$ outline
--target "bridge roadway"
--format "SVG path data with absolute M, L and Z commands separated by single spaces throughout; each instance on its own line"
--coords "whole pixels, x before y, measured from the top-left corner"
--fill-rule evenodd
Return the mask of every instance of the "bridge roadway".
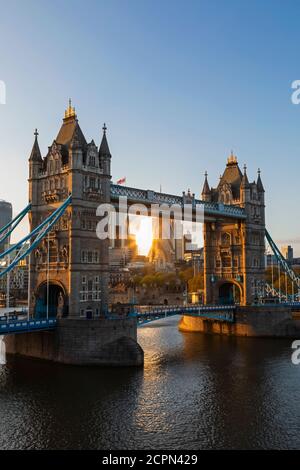
M 161 319 L 177 315 L 187 315 L 206 318 L 214 320 L 233 322 L 235 321 L 234 314 L 236 306 L 222 306 L 173 306 L 167 307 L 163 306 L 147 307 L 148 306 L 141 307 L 130 313 L 128 316 L 132 318 L 136 318 L 138 326 Z M 57 319 L 53 318 L 45 319 L 28 319 L 25 317 L 24 312 L 20 315 L 8 315 L 0 317 L 0 336 L 10 334 L 22 333 L 54 329 L 57 325 Z M 106 318 L 116 320 L 122 318 L 121 316 L 109 314 Z
M 186 306 L 171 306 L 167 307 L 163 306 L 151 306 L 139 307 L 133 312 L 128 315 L 137 318 L 138 327 L 147 323 L 177 315 L 181 315 L 205 318 L 208 319 L 231 323 L 235 323 L 235 317 L 236 305 L 214 305 L 210 306 L 200 305 L 190 305 Z M 274 308 L 283 306 L 291 307 L 291 311 L 300 311 L 300 302 L 283 302 L 275 304 L 270 304 Z
M 182 315 L 205 318 L 215 320 L 233 323 L 235 320 L 235 315 L 236 305 L 223 305 L 205 306 L 201 305 L 175 306 L 164 307 L 166 306 L 147 307 L 142 307 L 138 308 L 133 312 L 128 315 L 137 318 L 138 327 L 147 323 L 177 315 Z
M 134 311 L 128 314 L 129 317 L 137 319 L 137 325 L 140 326 L 158 320 L 178 315 L 198 317 L 230 323 L 235 323 L 235 317 L 236 305 L 217 305 L 209 306 L 199 305 L 175 306 L 142 306 L 136 307 Z M 58 323 L 57 318 L 41 319 L 26 319 L 23 312 L 20 318 L 18 315 L 13 316 L 9 315 L 0 317 L 0 336 L 10 334 L 24 333 L 37 331 L 50 330 L 56 327 Z M 300 311 L 300 302 L 282 302 L 277 304 L 269 304 L 275 308 L 283 305 L 290 306 L 293 311 Z M 118 315 L 109 314 L 106 319 L 116 320 L 122 318 Z

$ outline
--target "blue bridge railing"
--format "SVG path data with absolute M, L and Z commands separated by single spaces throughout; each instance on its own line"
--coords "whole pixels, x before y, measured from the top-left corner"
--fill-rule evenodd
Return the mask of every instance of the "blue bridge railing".
M 172 306 L 166 307 L 162 306 L 154 307 L 144 307 L 136 308 L 129 316 L 137 319 L 138 326 L 168 317 L 179 315 L 198 317 L 206 319 L 234 323 L 235 321 L 235 315 L 236 305 L 218 305 L 210 306 L 194 305 L 192 306 Z
M 54 317 L 50 319 L 36 319 L 24 320 L 4 321 L 0 321 L 0 336 L 3 335 L 20 333 L 37 331 L 54 329 L 57 325 L 57 321 Z
M 138 326 L 140 326 L 150 322 L 177 315 L 185 315 L 233 323 L 235 320 L 235 305 L 230 305 L 226 306 L 222 305 L 218 306 L 201 306 L 172 306 L 166 307 L 162 306 L 150 307 L 145 306 L 132 312 L 128 315 L 129 317 L 136 318 Z M 24 333 L 46 330 L 51 330 L 57 326 L 57 318 L 41 319 L 42 318 L 28 319 L 20 319 L 16 316 L 12 318 L 6 317 L 0 317 L 0 336 L 9 334 Z M 119 316 L 111 315 L 106 318 L 115 319 L 119 319 Z

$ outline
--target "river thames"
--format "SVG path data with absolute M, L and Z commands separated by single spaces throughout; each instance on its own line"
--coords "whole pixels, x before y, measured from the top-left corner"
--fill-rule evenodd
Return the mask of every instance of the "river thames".
M 205 335 L 200 333 L 182 333 L 177 330 L 177 320 L 174 318 L 153 323 L 138 330 L 139 341 L 145 352 L 145 367 L 137 369 L 85 368 L 60 365 L 34 360 L 8 357 L 7 364 L 0 366 L 0 449 L 7 449 L 238 449 L 300 449 L 300 436 L 299 432 L 300 414 L 299 394 L 300 384 L 300 367 L 291 363 L 291 340 L 255 339 Z

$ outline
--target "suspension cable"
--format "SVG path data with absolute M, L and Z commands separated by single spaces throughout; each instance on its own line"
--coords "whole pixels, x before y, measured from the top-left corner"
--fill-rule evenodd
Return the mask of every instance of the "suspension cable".
M 65 211 L 68 206 L 71 202 L 71 194 L 62 205 L 47 218 L 37 227 L 28 235 L 25 237 L 15 245 L 0 255 L 0 259 L 5 255 L 10 253 L 20 247 L 19 253 L 18 250 L 14 259 L 4 270 L 0 272 L 0 278 L 10 271 L 22 260 L 29 254 L 33 251 L 40 242 L 48 233 Z M 33 237 L 36 236 L 35 240 L 27 248 L 25 242 Z
M 0 244 L 2 244 L 9 236 L 19 224 L 23 219 L 25 216 L 29 211 L 31 207 L 31 204 L 28 204 L 17 216 L 3 227 L 0 230 Z

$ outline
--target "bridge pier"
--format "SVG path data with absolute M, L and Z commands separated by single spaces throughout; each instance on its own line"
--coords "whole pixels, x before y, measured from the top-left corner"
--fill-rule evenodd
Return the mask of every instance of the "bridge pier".
M 231 323 L 224 321 L 193 316 L 183 315 L 179 323 L 179 327 L 180 331 L 191 332 L 199 332 L 217 334 L 222 334 L 236 336 L 259 337 L 271 337 L 294 338 L 298 338 L 300 334 L 300 320 L 294 320 L 292 314 L 291 307 L 275 305 L 262 305 L 260 306 L 240 306 L 236 308 L 235 315 L 235 321 Z
M 6 335 L 5 340 L 7 353 L 47 360 L 64 364 L 110 366 L 143 366 L 144 356 L 143 351 L 137 342 L 137 324 L 135 318 L 125 318 L 116 320 L 106 319 L 91 320 L 81 319 L 59 319 L 57 328 L 51 331 L 44 331 Z

